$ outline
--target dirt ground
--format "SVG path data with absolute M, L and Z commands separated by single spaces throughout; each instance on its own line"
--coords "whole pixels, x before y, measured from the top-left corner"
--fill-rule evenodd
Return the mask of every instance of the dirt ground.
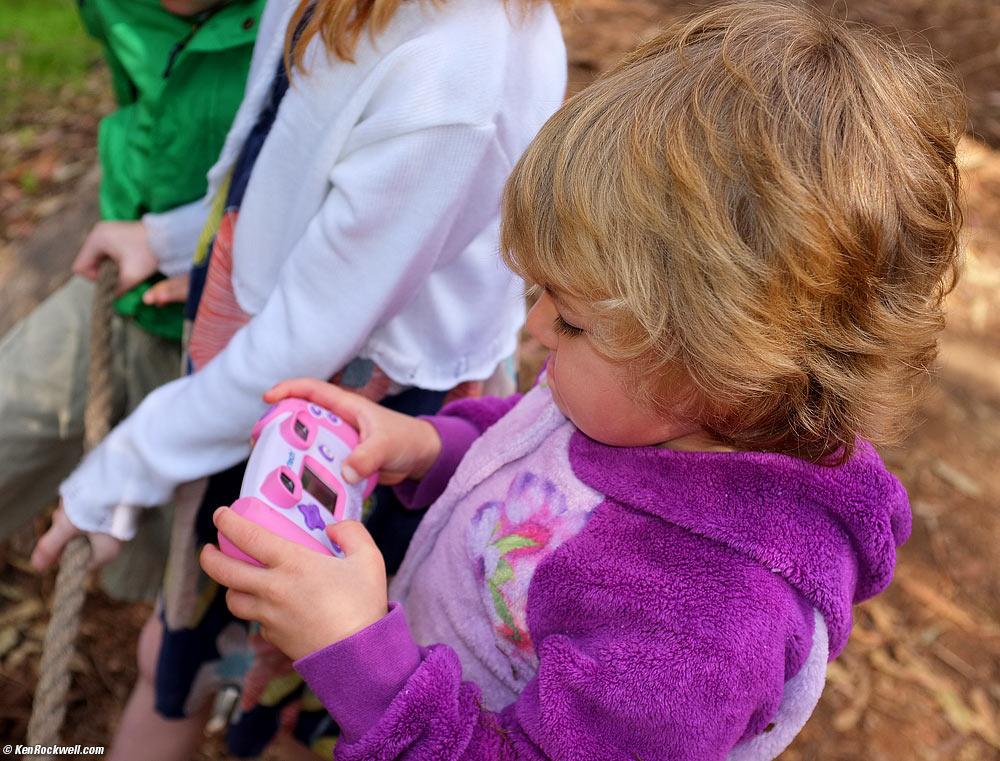
M 1000 147 L 1000 5 L 989 0 L 842 0 L 823 4 L 838 15 L 871 22 L 916 44 L 927 44 L 952 63 L 965 82 L 970 102 L 970 132 L 962 154 L 966 198 L 965 273 L 949 302 L 949 324 L 943 340 L 939 375 L 933 395 L 920 406 L 917 428 L 904 444 L 882 453 L 909 491 L 914 511 L 913 536 L 901 551 L 897 579 L 886 594 L 857 608 L 853 635 L 843 655 L 830 666 L 828 686 L 811 722 L 781 758 L 785 761 L 999 761 L 1000 749 L 1000 475 L 1000 359 L 1000 155 L 989 146 Z M 0 168 L 0 319 L 21 313 L 59 278 L 56 262 L 65 262 L 83 225 L 61 230 L 58 215 L 80 211 L 82 201 L 72 192 L 93 160 L 94 111 L 108 108 L 100 73 L 95 74 L 95 92 L 82 108 L 48 110 L 44 105 L 24 115 L 24 124 L 39 124 L 40 146 L 0 135 L 0 154 L 19 151 L 19 159 Z M 150 606 L 113 602 L 95 591 L 89 599 L 81 632 L 64 742 L 107 746 L 134 674 L 134 640 Z M 53 578 L 33 573 L 25 560 L 36 526 L 0 549 L 0 740 L 23 742 Z M 571 91 L 580 89 L 622 53 L 683 12 L 702 4 L 667 0 L 579 0 L 564 22 L 571 60 Z M 24 254 L 42 234 L 64 240 L 65 254 L 44 259 L 44 268 Z M 44 157 L 50 170 L 41 174 L 41 192 L 28 199 L 18 189 L 18 178 Z M 198 759 L 224 758 L 218 739 L 207 739 Z

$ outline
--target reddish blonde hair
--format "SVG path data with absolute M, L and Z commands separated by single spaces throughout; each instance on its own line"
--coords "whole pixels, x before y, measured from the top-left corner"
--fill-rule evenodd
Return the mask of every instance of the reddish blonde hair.
M 514 170 L 505 191 L 501 248 L 509 265 L 527 279 L 588 301 L 598 315 L 591 340 L 609 358 L 623 363 L 623 375 L 654 410 L 676 400 L 678 387 L 691 389 L 683 401 L 717 439 L 739 449 L 775 451 L 831 463 L 849 458 L 858 435 L 881 444 L 898 437 L 936 353 L 936 339 L 943 325 L 942 301 L 958 274 L 957 240 L 961 221 L 956 147 L 964 126 L 963 99 L 952 80 L 919 56 L 891 44 L 871 30 L 847 25 L 801 5 L 779 2 L 740 2 L 710 10 L 670 29 L 635 51 L 552 116 Z
M 292 17 L 286 32 L 285 47 L 285 62 L 289 73 L 294 68 L 303 69 L 304 54 L 309 42 L 319 34 L 328 54 L 347 62 L 353 62 L 354 51 L 365 28 L 373 39 L 386 28 L 404 0 L 301 0 Z M 311 6 L 312 14 L 305 25 L 298 41 L 294 40 L 295 31 Z M 525 7 L 544 3 L 548 0 L 522 0 Z M 434 6 L 443 5 L 446 0 L 429 0 Z

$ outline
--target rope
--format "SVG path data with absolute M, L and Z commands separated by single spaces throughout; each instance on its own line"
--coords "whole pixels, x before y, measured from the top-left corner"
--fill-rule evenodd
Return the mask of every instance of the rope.
M 70 684 L 70 666 L 75 654 L 75 645 L 85 593 L 85 583 L 91 556 L 91 546 L 85 534 L 74 536 L 64 549 L 56 581 L 52 606 L 53 611 L 45 636 L 39 670 L 39 677 L 27 732 L 28 747 L 56 745 L 65 715 L 67 694 Z M 115 261 L 105 258 L 100 265 L 91 323 L 88 393 L 84 422 L 84 451 L 90 451 L 109 432 L 112 409 L 112 389 L 111 326 L 118 269 Z M 52 755 L 39 755 L 30 759 L 53 759 Z
M 117 263 L 106 257 L 100 265 L 91 323 L 90 354 L 88 373 L 88 396 L 84 420 L 84 446 L 86 452 L 92 449 L 110 432 L 112 415 L 112 351 L 111 330 L 118 271 Z

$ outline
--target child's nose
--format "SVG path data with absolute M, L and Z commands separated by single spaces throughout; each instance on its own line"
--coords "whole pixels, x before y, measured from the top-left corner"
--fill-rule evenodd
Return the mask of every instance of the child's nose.
M 525 328 L 529 334 L 551 351 L 555 348 L 558 337 L 554 330 L 554 323 L 558 313 L 550 295 L 543 291 L 540 297 L 530 310 L 526 319 Z

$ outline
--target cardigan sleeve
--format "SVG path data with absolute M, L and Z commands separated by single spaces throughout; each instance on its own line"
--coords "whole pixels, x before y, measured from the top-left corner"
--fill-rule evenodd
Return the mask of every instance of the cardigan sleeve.
M 483 176 L 509 167 L 496 142 L 492 125 L 445 124 L 384 139 L 356 150 L 331 169 L 331 191 L 283 265 L 275 287 L 263 307 L 202 370 L 158 388 L 90 454 L 60 487 L 69 520 L 82 530 L 111 533 L 114 505 L 150 506 L 167 502 L 177 485 L 226 469 L 247 455 L 247 433 L 265 408 L 260 395 L 274 384 L 289 377 L 329 378 L 356 355 L 373 329 L 401 311 L 440 261 L 452 260 L 496 214 L 496 202 L 483 203 Z M 394 200 L 390 215 L 382 205 L 367 203 L 381 186 Z M 130 539 L 133 528 L 118 528 L 113 535 Z
M 423 417 L 437 429 L 442 445 L 441 452 L 429 472 L 421 480 L 407 480 L 394 487 L 395 494 L 404 506 L 411 509 L 417 509 L 429 506 L 441 495 L 465 454 L 475 439 L 513 407 L 521 399 L 522 394 L 515 394 L 505 398 L 489 397 L 474 399 L 462 399 L 445 406 L 438 415 Z
M 147 213 L 141 218 L 146 229 L 148 246 L 157 257 L 159 270 L 169 277 L 186 273 L 191 270 L 192 260 L 198 240 L 209 214 L 209 206 L 208 199 L 200 199 L 163 213 Z
M 763 568 L 698 558 L 700 547 L 678 548 L 689 577 L 664 578 L 653 559 L 660 551 L 649 516 L 635 516 L 605 502 L 595 528 L 589 527 L 549 556 L 537 569 L 529 590 L 529 624 L 538 659 L 537 673 L 513 703 L 496 713 L 483 708 L 479 687 L 462 679 L 462 666 L 454 650 L 442 643 L 425 649 L 412 642 L 399 606 L 374 626 L 297 661 L 296 667 L 343 730 L 334 755 L 340 761 L 531 759 L 535 760 L 720 761 L 737 742 L 762 731 L 778 709 L 785 679 L 801 665 L 803 655 L 790 656 L 788 641 L 811 636 L 812 614 L 786 583 Z M 762 589 L 770 599 L 764 604 L 741 585 L 747 573 L 751 590 Z M 609 553 L 643 538 L 648 542 L 625 554 Z M 738 583 L 725 577 L 732 570 Z

